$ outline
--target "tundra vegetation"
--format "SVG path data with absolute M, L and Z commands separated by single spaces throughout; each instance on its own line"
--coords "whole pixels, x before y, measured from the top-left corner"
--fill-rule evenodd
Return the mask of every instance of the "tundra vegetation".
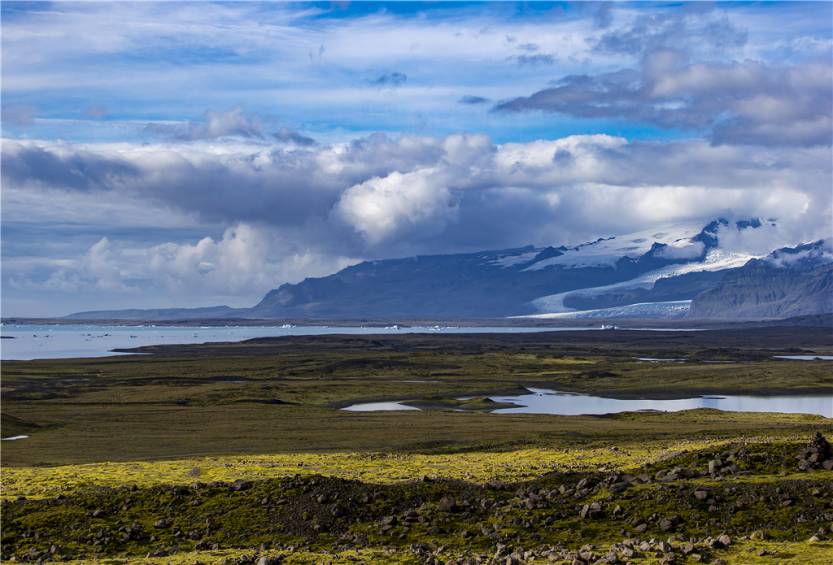
M 769 328 L 699 332 L 564 332 L 516 334 L 290 337 L 237 343 L 142 348 L 141 353 L 110 358 L 3 362 L 2 436 L 28 435 L 26 439 L 3 442 L 2 559 L 33 562 L 268 563 L 830 563 L 833 549 L 833 421 L 818 415 L 730 413 L 704 409 L 673 413 L 645 412 L 597 416 L 494 414 L 488 397 L 532 386 L 624 398 L 677 398 L 700 394 L 833 394 L 833 362 L 774 360 L 773 355 L 833 353 L 830 328 Z M 359 413 L 339 410 L 351 403 L 402 400 L 420 411 Z M 686 359 L 675 363 L 646 363 L 639 358 Z

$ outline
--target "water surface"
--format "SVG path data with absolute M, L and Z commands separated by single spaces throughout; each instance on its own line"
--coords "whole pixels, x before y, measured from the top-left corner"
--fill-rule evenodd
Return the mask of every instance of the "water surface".
M 255 338 L 297 335 L 353 334 L 448 333 L 523 333 L 549 331 L 589 330 L 598 328 L 498 327 L 456 327 L 450 326 L 376 327 L 300 326 L 289 325 L 261 326 L 162 326 L 148 325 L 124 326 L 69 324 L 31 325 L 7 325 L 2 326 L 2 334 L 6 339 L 0 339 L 0 358 L 7 360 L 20 360 L 58 358 L 98 357 L 123 354 L 111 350 L 152 345 L 187 344 L 214 342 L 235 342 Z
M 826 361 L 833 360 L 833 355 L 781 355 L 779 356 L 774 356 L 774 358 L 779 359 L 795 360 L 810 361 L 817 361 L 822 360 Z
M 104 325 L 63 324 L 35 325 L 31 324 L 4 324 L 0 329 L 3 337 L 13 339 L 0 339 L 0 360 L 20 360 L 60 358 L 97 357 L 122 354 L 111 350 L 151 345 L 194 344 L 212 342 L 235 342 L 256 338 L 304 335 L 345 334 L 353 335 L 419 333 L 444 333 L 457 334 L 480 333 L 523 333 L 557 331 L 600 330 L 598 326 L 589 327 L 491 326 L 476 327 L 470 326 L 391 326 L 387 327 L 266 325 L 258 326 L 206 326 Z M 631 328 L 641 330 L 676 331 L 671 328 Z
M 519 395 L 490 397 L 493 401 L 519 404 L 519 407 L 498 409 L 493 413 L 517 414 L 596 415 L 635 411 L 653 410 L 670 412 L 700 408 L 710 408 L 728 411 L 814 414 L 833 418 L 833 395 L 758 396 L 754 395 L 718 395 L 666 400 L 648 399 L 618 399 L 589 395 L 564 393 L 551 390 L 530 388 L 528 393 Z
M 590 395 L 566 393 L 546 389 L 528 388 L 528 392 L 520 395 L 498 396 L 488 397 L 495 402 L 516 404 L 516 407 L 496 409 L 490 412 L 496 414 L 598 415 L 640 411 L 660 411 L 673 412 L 701 408 L 711 408 L 725 411 L 812 414 L 833 418 L 833 395 L 756 396 L 752 395 L 713 395 L 679 399 L 619 399 Z M 358 411 L 409 410 L 417 410 L 400 402 L 377 402 L 348 406 L 343 410 Z M 464 397 L 457 400 L 468 399 Z

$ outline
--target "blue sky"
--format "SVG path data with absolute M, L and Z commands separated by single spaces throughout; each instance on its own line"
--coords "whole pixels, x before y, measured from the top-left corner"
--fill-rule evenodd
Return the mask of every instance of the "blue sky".
M 2 3 L 3 211 L 3 315 L 61 314 L 91 307 L 249 304 L 280 283 L 325 274 L 358 260 L 406 254 L 559 243 L 667 223 L 705 220 L 714 215 L 779 215 L 786 242 L 830 235 L 831 3 L 394 3 L 157 3 Z
M 7 133 L 79 141 L 125 140 L 148 141 L 147 123 L 198 120 L 206 109 L 228 109 L 239 106 L 275 122 L 306 131 L 328 141 L 346 141 L 355 136 L 377 131 L 441 135 L 465 131 L 485 132 L 498 142 L 528 140 L 579 133 L 612 132 L 634 138 L 681 136 L 686 132 L 671 131 L 625 120 L 581 120 L 549 115 L 503 115 L 489 111 L 495 103 L 542 87 L 564 75 L 588 70 L 588 62 L 577 46 L 557 54 L 552 26 L 563 25 L 566 33 L 577 34 L 601 8 L 591 4 L 357 3 L 341 6 L 328 3 L 200 5 L 82 6 L 35 4 L 18 5 L 12 2 L 2 5 L 7 29 L 42 29 L 44 40 L 56 39 L 39 57 L 30 50 L 31 37 L 5 39 L 4 104 L 31 112 L 32 122 L 6 125 Z M 101 36 L 97 16 L 102 14 L 122 28 Z M 484 103 L 467 106 L 459 102 L 465 96 L 487 98 Z M 189 30 L 183 37 L 176 37 L 182 27 Z M 386 82 L 389 76 L 398 76 L 400 81 Z M 83 34 L 94 36 L 84 43 Z

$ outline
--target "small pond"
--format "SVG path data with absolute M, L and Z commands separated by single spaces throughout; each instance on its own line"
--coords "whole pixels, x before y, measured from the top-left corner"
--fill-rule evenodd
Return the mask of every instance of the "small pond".
M 833 418 L 833 395 L 756 396 L 752 395 L 715 395 L 678 399 L 620 399 L 580 394 L 565 393 L 546 389 L 528 388 L 526 394 L 489 397 L 495 402 L 516 404 L 516 407 L 496 409 L 491 413 L 500 414 L 599 415 L 624 412 L 645 411 L 666 411 L 670 412 L 701 408 L 710 408 L 727 411 L 812 414 Z M 419 410 L 402 402 L 374 402 L 348 406 L 343 410 L 354 411 Z
M 519 414 L 594 415 L 645 410 L 674 411 L 701 408 L 710 408 L 728 411 L 752 412 L 802 413 L 833 417 L 833 395 L 754 396 L 750 395 L 722 395 L 702 396 L 680 399 L 619 399 L 588 395 L 563 393 L 545 389 L 530 389 L 528 393 L 514 396 L 499 396 L 491 397 L 493 401 L 519 404 L 516 408 L 495 409 L 494 413 Z
M 773 357 L 776 359 L 796 360 L 807 361 L 826 361 L 833 360 L 833 355 L 782 355 Z

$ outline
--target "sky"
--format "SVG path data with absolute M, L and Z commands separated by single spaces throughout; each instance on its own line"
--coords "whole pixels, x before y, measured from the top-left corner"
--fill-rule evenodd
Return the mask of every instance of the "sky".
M 715 218 L 776 218 L 771 248 L 833 237 L 833 2 L 631 3 L 328 2 L 324 3 L 2 2 L 2 316 L 55 316 L 83 310 L 137 307 L 250 306 L 278 285 L 329 274 L 358 261 L 402 256 L 579 243 L 599 237 Z

